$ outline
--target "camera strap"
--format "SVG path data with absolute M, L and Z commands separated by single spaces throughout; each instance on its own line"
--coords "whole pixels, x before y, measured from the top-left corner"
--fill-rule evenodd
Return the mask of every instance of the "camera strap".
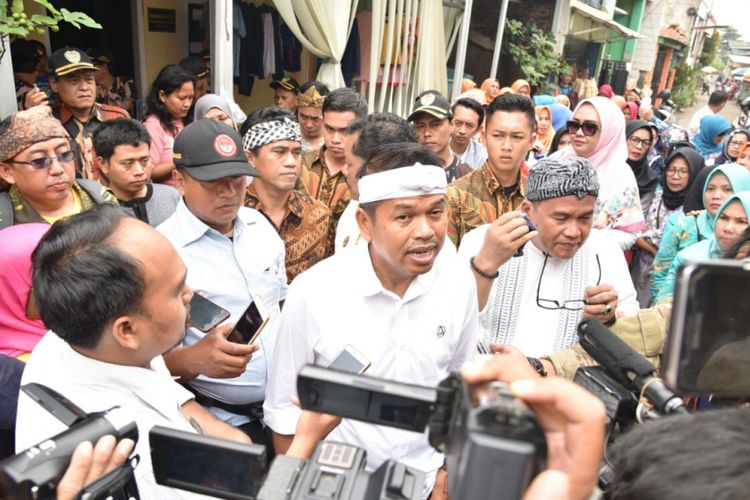
M 140 500 L 140 496 L 134 474 L 134 470 L 140 460 L 140 456 L 136 454 L 129 460 L 120 466 L 86 486 L 77 494 L 76 500 L 105 500 L 109 499 L 118 500 Z

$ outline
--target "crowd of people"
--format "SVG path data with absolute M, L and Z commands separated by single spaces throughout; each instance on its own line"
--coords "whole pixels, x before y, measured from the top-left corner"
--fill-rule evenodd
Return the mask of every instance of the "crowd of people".
M 668 141 L 661 124 L 632 85 L 619 97 L 605 84 L 591 97 L 568 74 L 560 77 L 553 95 L 537 95 L 525 79 L 502 89 L 498 81 L 462 82 L 462 95 L 453 102 L 431 89 L 417 96 L 407 119 L 388 113 L 368 113 L 367 101 L 351 87 L 332 90 L 319 81 L 273 80 L 274 103 L 245 112 L 210 90 L 206 62 L 196 57 L 161 69 L 149 89 L 143 123 L 131 118 L 132 94 L 107 69 L 112 56 L 65 46 L 49 55 L 49 84 L 57 102 L 31 81 L 41 68 L 17 66 L 18 112 L 0 122 L 0 261 L 0 348 L 3 382 L 3 428 L 15 430 L 15 449 L 20 451 L 65 429 L 55 418 L 17 390 L 20 382 L 46 384 L 89 412 L 120 406 L 134 410 L 141 437 L 134 447 L 142 459 L 135 473 L 143 498 L 181 498 L 189 494 L 156 484 L 151 468 L 147 429 L 156 424 L 269 447 L 269 453 L 307 457 L 324 438 L 357 445 L 367 451 L 369 469 L 393 458 L 425 472 L 424 498 L 447 498 L 445 457 L 430 446 L 426 435 L 300 410 L 295 377 L 305 364 L 326 366 L 350 346 L 369 360 L 366 375 L 432 387 L 459 370 L 469 382 L 503 381 L 536 412 L 543 430 L 561 446 L 549 446 L 548 466 L 558 474 L 542 474 L 530 491 L 531 498 L 587 498 L 595 487 L 603 448 L 604 405 L 570 381 L 577 368 L 594 363 L 579 346 L 576 329 L 581 318 L 596 317 L 658 366 L 678 269 L 685 260 L 725 258 L 750 239 L 750 130 L 733 128 L 719 113 L 727 95 L 715 91 L 683 139 Z M 227 321 L 205 332 L 185 325 L 195 292 L 228 311 Z M 267 324 L 255 343 L 241 344 L 226 337 L 253 301 L 261 305 Z M 620 498 L 678 498 L 644 494 L 636 473 L 620 476 Z M 108 443 L 76 453 L 127 456 L 134 443 Z M 491 345 L 495 355 L 475 360 L 478 344 Z M 626 446 L 618 462 L 629 468 Z

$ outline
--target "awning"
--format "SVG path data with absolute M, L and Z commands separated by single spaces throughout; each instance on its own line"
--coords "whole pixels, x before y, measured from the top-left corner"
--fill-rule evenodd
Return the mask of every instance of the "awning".
M 570 5 L 572 9 L 570 28 L 568 35 L 578 38 L 583 38 L 602 43 L 609 41 L 607 35 L 602 35 L 594 33 L 601 30 L 607 30 L 616 32 L 623 37 L 628 39 L 637 38 L 641 38 L 640 34 L 618 23 L 612 19 L 611 15 L 604 11 L 590 6 L 578 0 L 570 0 Z M 589 23 L 577 21 L 576 16 L 586 19 Z
M 738 66 L 750 66 L 750 56 L 729 55 L 728 57 L 731 65 Z

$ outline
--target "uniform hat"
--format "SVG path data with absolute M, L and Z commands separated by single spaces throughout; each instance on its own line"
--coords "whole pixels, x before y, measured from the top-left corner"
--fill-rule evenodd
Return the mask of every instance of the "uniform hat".
M 80 49 L 67 46 L 53 52 L 49 58 L 49 65 L 50 73 L 56 76 L 64 76 L 80 70 L 97 70 L 86 53 Z
M 249 164 L 243 150 L 241 137 L 237 131 L 223 123 L 213 120 L 197 120 L 183 129 L 177 136 L 174 143 L 173 154 L 174 163 L 177 167 L 184 168 L 189 176 L 199 181 L 212 181 L 233 176 L 259 176 L 258 172 Z
M 526 190 L 526 198 L 530 201 L 540 201 L 572 195 L 582 198 L 589 195 L 598 196 L 599 190 L 599 184 L 597 176 L 590 162 L 586 159 L 578 157 L 556 154 L 538 161 L 529 172 Z
M 106 64 L 112 66 L 113 55 L 108 49 L 101 47 L 96 47 L 91 49 L 90 49 L 88 54 L 94 64 L 98 63 L 101 64 Z
M 415 117 L 418 113 L 427 113 L 440 119 L 449 119 L 451 116 L 451 109 L 450 104 L 446 98 L 436 92 L 428 92 L 417 98 L 414 104 L 413 111 L 408 117 L 408 121 L 413 121 Z
M 299 85 L 297 81 L 293 78 L 289 77 L 284 77 L 279 80 L 274 80 L 269 84 L 270 88 L 275 89 L 281 88 L 288 91 L 294 92 L 295 94 L 299 93 Z
M 59 120 L 53 117 L 51 110 L 48 106 L 36 106 L 26 110 L 11 114 L 9 127 L 0 136 L 0 161 L 6 161 L 12 159 L 21 152 L 36 143 L 55 138 L 70 138 Z

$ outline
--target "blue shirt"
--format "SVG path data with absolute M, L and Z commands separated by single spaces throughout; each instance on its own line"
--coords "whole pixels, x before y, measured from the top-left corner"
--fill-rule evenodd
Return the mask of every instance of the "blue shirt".
M 259 338 L 260 349 L 254 353 L 243 375 L 230 379 L 215 379 L 201 375 L 189 383 L 201 393 L 227 403 L 240 405 L 264 400 L 266 383 L 278 328 L 279 302 L 285 299 L 287 292 L 284 244 L 273 227 L 264 216 L 255 210 L 245 207 L 241 208 L 235 221 L 232 240 L 209 227 L 190 211 L 184 200 L 180 200 L 175 213 L 157 228 L 174 246 L 188 268 L 187 284 L 197 291 L 202 291 L 207 298 L 230 312 L 229 323 L 236 323 L 255 296 L 260 296 L 271 318 Z M 182 345 L 192 345 L 206 335 L 195 328 L 189 328 Z M 221 418 L 227 420 L 232 414 L 212 409 Z

